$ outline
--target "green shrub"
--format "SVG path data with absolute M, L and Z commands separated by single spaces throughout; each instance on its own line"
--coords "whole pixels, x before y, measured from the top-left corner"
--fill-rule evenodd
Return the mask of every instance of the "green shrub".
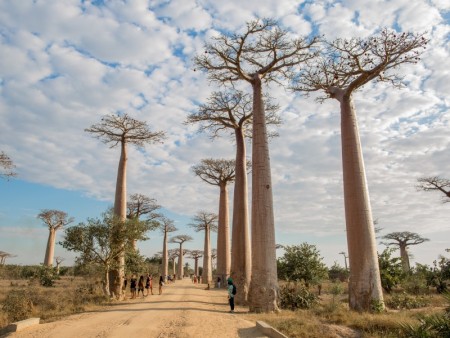
M 428 299 L 423 296 L 411 296 L 406 293 L 401 293 L 403 294 L 398 294 L 394 295 L 386 301 L 387 306 L 392 309 L 411 309 L 425 307 L 430 303 L 429 299 Z
M 410 294 L 417 295 L 429 294 L 429 289 L 425 275 L 420 273 L 415 273 L 411 275 L 408 275 L 405 279 L 401 284 L 401 285 L 406 292 Z
M 318 297 L 314 294 L 308 290 L 308 289 L 305 285 L 298 283 L 288 283 L 280 288 L 280 307 L 284 309 L 289 309 L 293 310 L 300 309 L 308 309 L 312 307 L 318 303 Z
M 37 276 L 36 276 L 39 280 L 40 284 L 45 287 L 52 287 L 54 284 L 55 280 L 59 279 L 59 277 L 55 268 L 51 266 L 43 266 L 45 265 L 41 266 L 37 273 Z
M 11 291 L 7 294 L 6 298 L 3 303 L 2 309 L 6 314 L 10 322 L 20 321 L 28 318 L 32 315 L 33 309 L 33 304 L 31 299 L 28 295 L 25 289 L 17 289 Z

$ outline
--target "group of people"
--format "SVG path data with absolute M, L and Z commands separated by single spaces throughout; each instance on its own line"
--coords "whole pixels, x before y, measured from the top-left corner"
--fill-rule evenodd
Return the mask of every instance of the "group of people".
M 131 295 L 130 299 L 135 299 L 142 293 L 142 298 L 146 297 L 150 294 L 153 295 L 153 276 L 147 273 L 146 276 L 142 275 L 137 279 L 136 275 L 133 274 L 130 279 L 130 289 Z M 236 288 L 231 277 L 227 278 L 227 287 L 228 297 L 230 308 L 230 313 L 234 313 L 234 299 L 236 292 Z M 159 278 L 159 295 L 161 295 L 163 291 L 164 281 L 164 276 L 161 275 Z M 128 282 L 127 277 L 124 277 L 123 290 L 125 293 Z M 200 282 L 200 276 L 197 280 L 197 276 L 193 275 L 193 283 Z M 221 279 L 218 276 L 217 283 L 218 287 L 220 288 Z M 144 294 L 144 288 L 147 291 Z M 171 277 L 166 280 L 170 281 Z
M 146 297 L 150 294 L 153 295 L 153 276 L 147 273 L 146 276 L 142 275 L 137 279 L 136 275 L 133 274 L 130 279 L 130 291 L 131 295 L 130 299 L 134 299 L 142 293 L 142 298 Z M 159 295 L 161 295 L 163 291 L 164 281 L 164 277 L 160 275 L 159 282 Z M 126 292 L 126 288 L 128 283 L 127 277 L 124 277 L 123 292 Z M 147 291 L 144 295 L 144 288 Z

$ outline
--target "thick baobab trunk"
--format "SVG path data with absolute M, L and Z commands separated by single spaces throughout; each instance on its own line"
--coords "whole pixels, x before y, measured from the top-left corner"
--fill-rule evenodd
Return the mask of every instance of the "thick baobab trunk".
M 172 271 L 173 269 L 172 274 L 175 275 L 176 273 L 176 262 L 174 257 L 173 260 L 173 267 Z
M 126 184 L 127 151 L 126 141 L 122 139 L 121 146 L 121 154 L 118 168 L 116 186 L 114 209 L 114 214 L 122 221 L 126 221 L 126 192 L 127 194 Z M 111 278 L 109 281 L 109 285 L 110 293 L 119 299 L 121 298 L 122 282 L 123 284 L 125 265 L 125 253 L 124 249 L 115 262 L 116 267 L 111 272 Z M 116 243 L 113 245 L 119 245 L 124 247 L 126 243 Z
M 178 260 L 177 278 L 179 280 L 181 280 L 183 279 L 183 254 L 182 243 L 180 243 L 180 246 Z
M 250 311 L 257 312 L 271 312 L 279 310 L 277 303 L 279 290 L 277 276 L 276 251 L 271 175 L 269 152 L 263 100 L 261 80 L 258 74 L 253 75 L 253 128 L 252 169 L 252 219 L 251 223 L 252 235 L 252 272 L 248 298 Z
M 51 266 L 53 265 L 54 253 L 55 243 L 56 231 L 54 228 L 50 228 L 52 229 L 49 229 L 49 235 L 46 250 L 44 261 L 44 265 L 47 266 Z
M 230 243 L 229 218 L 228 190 L 226 182 L 220 184 L 220 194 L 218 224 L 217 249 L 217 274 L 224 282 L 229 275 L 230 273 L 231 260 Z M 227 285 L 224 283 L 222 283 L 222 285 Z
M 199 257 L 196 257 L 194 260 L 194 272 L 195 276 L 199 277 L 199 272 L 198 261 Z
M 162 259 L 163 267 L 163 277 L 165 281 L 167 280 L 168 272 L 168 257 L 167 238 L 167 231 L 164 231 L 163 248 L 163 255 Z
M 402 266 L 404 272 L 409 272 L 410 270 L 410 266 L 409 257 L 407 249 L 407 245 L 404 243 L 400 243 L 400 246 L 399 246 L 401 258 Z
M 249 228 L 248 205 L 247 163 L 245 143 L 243 130 L 240 128 L 235 130 L 236 144 L 236 159 L 233 210 L 232 230 L 231 259 L 231 275 L 236 286 L 240 291 L 235 296 L 235 303 L 239 305 L 243 305 L 247 304 L 247 298 L 251 275 L 251 250 Z M 225 279 L 223 283 L 226 287 Z
M 209 226 L 206 226 L 204 232 L 205 230 L 204 249 L 203 263 L 202 280 L 202 284 L 208 284 L 212 287 L 212 261 L 211 256 L 210 235 L 210 230 Z
M 344 95 L 344 91 L 336 92 L 335 98 L 340 101 L 341 113 L 341 129 L 343 172 L 345 208 L 349 263 L 350 267 L 349 288 L 349 303 L 351 309 L 359 311 L 370 311 L 373 305 L 384 306 L 376 246 L 375 234 L 362 152 L 356 116 L 352 100 L 350 95 Z

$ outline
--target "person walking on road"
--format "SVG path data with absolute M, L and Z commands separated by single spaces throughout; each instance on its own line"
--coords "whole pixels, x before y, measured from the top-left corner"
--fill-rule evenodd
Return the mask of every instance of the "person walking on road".
M 230 308 L 230 313 L 234 313 L 234 296 L 236 292 L 236 287 L 234 286 L 232 278 L 231 277 L 227 279 L 228 286 L 227 291 L 228 289 L 228 297 Z
M 162 292 L 162 288 L 164 284 L 164 279 L 162 275 L 161 274 L 159 281 L 159 293 L 161 296 Z

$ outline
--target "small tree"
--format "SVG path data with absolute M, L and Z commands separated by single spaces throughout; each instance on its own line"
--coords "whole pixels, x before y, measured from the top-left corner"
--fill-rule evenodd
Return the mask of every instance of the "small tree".
M 58 256 L 56 258 L 55 256 L 55 261 L 56 265 L 55 270 L 56 268 L 56 274 L 59 275 L 60 273 L 60 266 L 63 261 L 65 261 L 65 258 Z
M 37 215 L 37 218 L 41 219 L 45 224 L 48 227 L 49 233 L 44 261 L 44 266 L 52 266 L 53 262 L 54 253 L 55 245 L 56 231 L 60 230 L 65 226 L 73 222 L 74 219 L 71 217 L 69 218 L 67 213 L 58 210 L 54 210 L 44 209 Z
M 299 71 L 295 90 L 306 92 L 320 91 L 326 94 L 317 98 L 319 102 L 329 98 L 337 100 L 340 106 L 342 154 L 345 210 L 350 271 L 349 292 L 350 309 L 361 311 L 370 311 L 374 303 L 384 304 L 377 255 L 373 218 L 370 203 L 361 143 L 359 133 L 355 106 L 353 100 L 354 93 L 363 86 L 372 81 L 387 82 L 396 87 L 402 87 L 402 78 L 394 72 L 403 64 L 417 63 L 427 42 L 423 34 L 401 33 L 384 29 L 380 32 L 367 38 L 338 39 L 326 43 L 319 56 Z
M 334 281 L 338 280 L 342 282 L 346 281 L 348 278 L 349 274 L 348 269 L 341 266 L 335 261 L 333 265 L 329 268 L 328 272 L 328 276 L 330 280 Z
M 438 176 L 432 177 L 422 177 L 417 180 L 418 183 L 415 188 L 419 191 L 438 191 L 442 192 L 445 196 L 443 196 L 443 203 L 450 202 L 450 180 L 438 177 Z
M 2 251 L 0 251 L 0 266 L 4 266 L 6 262 L 7 257 L 8 258 L 17 257 L 17 255 L 15 255 Z
M 187 250 L 183 250 L 183 246 L 184 242 L 188 241 L 192 241 L 193 239 L 191 236 L 187 235 L 179 235 L 171 238 L 169 242 L 171 243 L 175 243 L 179 244 L 178 259 L 178 263 L 177 278 L 178 280 L 182 280 L 183 276 L 183 258 Z
M 303 281 L 307 287 L 311 284 L 317 284 L 328 275 L 328 269 L 324 263 L 319 251 L 316 247 L 317 246 L 306 243 L 302 243 L 301 245 L 285 246 L 285 253 L 278 261 L 279 275 L 286 280 L 291 281 Z
M 196 230 L 197 232 L 204 231 L 205 235 L 203 255 L 203 264 L 202 279 L 202 283 L 212 285 L 212 260 L 211 255 L 210 232 L 213 231 L 217 231 L 217 220 L 218 216 L 216 214 L 203 211 L 199 211 L 193 219 L 193 222 L 188 225 Z
M 16 173 L 14 171 L 15 166 L 12 161 L 7 154 L 2 151 L 1 153 L 0 151 L 0 178 L 4 178 L 8 179 L 12 177 L 16 176 Z
M 393 245 L 398 247 L 400 250 L 400 255 L 404 273 L 410 271 L 410 264 L 409 260 L 408 247 L 413 245 L 417 245 L 429 240 L 429 239 L 421 237 L 419 234 L 406 231 L 402 232 L 396 232 L 390 233 L 382 237 L 384 239 L 388 241 L 381 243 L 385 245 L 389 246 Z
M 392 253 L 396 250 L 393 248 L 386 248 L 382 253 L 378 255 L 380 271 L 381 284 L 384 290 L 389 293 L 391 292 L 393 288 L 401 282 L 405 276 L 403 270 L 401 260 L 399 257 L 392 257 Z
M 157 228 L 160 224 L 156 220 L 162 216 L 162 214 L 154 212 L 162 207 L 156 203 L 156 199 L 151 198 L 147 196 L 140 194 L 134 194 L 130 196 L 127 202 L 127 219 L 133 219 L 142 220 L 141 217 L 146 216 L 144 221 L 148 223 L 150 230 Z M 137 243 L 136 240 L 132 243 L 134 250 L 137 250 Z
M 127 215 L 126 210 L 127 205 L 126 198 L 126 179 L 128 155 L 127 154 L 127 145 L 132 144 L 141 147 L 149 143 L 161 142 L 164 137 L 164 132 L 160 131 L 156 132 L 151 132 L 146 122 L 139 121 L 132 118 L 126 114 L 122 115 L 119 114 L 115 115 L 111 114 L 102 118 L 99 124 L 93 125 L 85 130 L 101 140 L 106 144 L 110 143 L 112 148 L 120 144 L 121 152 L 118 168 L 116 186 L 114 209 L 115 215 L 124 221 Z M 113 278 L 110 282 L 110 291 L 120 297 L 121 293 L 124 271 L 125 260 L 124 251 L 122 251 L 115 265 L 117 269 L 112 271 Z M 127 243 L 118 243 L 124 247 Z M 111 245 L 115 246 L 116 242 Z
M 148 224 L 144 222 L 138 222 L 136 219 L 123 221 L 112 213 L 104 213 L 102 219 L 88 219 L 86 223 L 80 223 L 76 226 L 72 226 L 66 229 L 64 239 L 60 244 L 67 250 L 76 252 L 81 256 L 77 257 L 82 264 L 93 264 L 101 266 L 103 271 L 104 291 L 105 295 L 110 295 L 110 287 L 109 274 L 112 269 L 117 269 L 117 258 L 125 254 L 126 247 L 122 243 L 130 243 L 134 240 L 146 240 L 145 234 L 149 229 Z

